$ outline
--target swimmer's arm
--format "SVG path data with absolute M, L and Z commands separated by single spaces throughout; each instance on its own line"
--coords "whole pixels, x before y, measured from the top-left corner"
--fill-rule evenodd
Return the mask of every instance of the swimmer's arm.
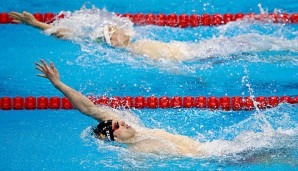
M 95 105 L 86 97 L 79 92 L 73 89 L 62 82 L 61 83 L 59 74 L 58 70 L 55 67 L 53 63 L 52 64 L 51 62 L 49 67 L 46 62 L 42 60 L 41 59 L 41 63 L 36 63 L 37 67 L 35 68 L 43 73 L 41 74 L 37 74 L 37 76 L 48 78 L 55 87 L 57 89 L 63 93 L 72 103 L 75 107 L 78 110 L 82 113 L 99 121 L 103 120 L 114 119 L 118 119 L 114 113 L 110 110 L 108 110 L 103 107 L 99 107 Z
M 38 28 L 42 30 L 44 30 L 52 28 L 53 26 L 49 24 L 41 22 L 35 19 L 35 18 L 32 14 L 25 11 L 21 14 L 21 13 L 14 12 L 10 12 L 9 15 L 12 19 L 13 17 L 13 22 L 26 24 L 31 26 L 34 27 Z M 70 30 L 68 29 L 58 29 L 51 35 L 53 35 L 59 38 L 64 38 L 66 34 L 69 34 Z
M 106 107 L 98 106 L 94 105 L 93 102 L 79 92 L 75 90 L 63 83 L 63 82 L 60 81 L 54 84 L 55 88 L 62 92 L 72 103 L 75 107 L 77 109 L 82 113 L 88 116 L 93 118 L 98 121 L 108 120 L 113 119 L 111 120 L 115 119 L 120 120 L 116 116 L 112 111 L 105 108 Z

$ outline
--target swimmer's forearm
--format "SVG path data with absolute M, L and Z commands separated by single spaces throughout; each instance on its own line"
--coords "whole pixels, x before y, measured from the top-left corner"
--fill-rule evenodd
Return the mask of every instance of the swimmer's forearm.
M 66 39 L 68 39 L 64 37 L 69 34 L 70 34 L 71 30 L 67 29 L 65 29 L 61 28 L 63 29 L 58 29 L 54 32 L 50 35 L 52 35 L 58 38 Z M 33 24 L 31 25 L 42 30 L 44 30 L 49 29 L 53 27 L 52 25 L 37 21 Z
M 42 30 L 45 30 L 54 27 L 52 25 L 45 23 L 37 21 L 35 22 L 33 22 L 35 23 L 31 25 Z
M 81 111 L 80 112 L 92 117 L 93 117 L 91 113 L 90 113 L 91 108 L 95 106 L 90 100 L 79 92 L 64 84 L 64 83 L 60 81 L 52 84 L 56 87 L 54 88 L 58 89 L 60 91 L 70 100 L 77 110 Z

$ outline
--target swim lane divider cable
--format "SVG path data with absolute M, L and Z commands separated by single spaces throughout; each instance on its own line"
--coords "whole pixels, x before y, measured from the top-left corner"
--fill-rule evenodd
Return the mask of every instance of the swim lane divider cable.
M 172 97 L 164 96 L 158 97 L 152 96 L 148 97 L 138 96 L 137 97 L 127 96 L 122 97 L 116 96 L 111 97 L 103 96 L 98 97 L 94 96 L 87 96 L 95 105 L 102 105 L 109 106 L 113 108 L 118 108 L 153 109 L 162 108 L 160 109 L 177 108 L 195 108 L 202 109 L 221 110 L 228 111 L 232 110 L 236 111 L 241 110 L 251 110 L 255 109 L 254 102 L 255 101 L 259 109 L 263 109 L 275 107 L 279 104 L 282 103 L 298 104 L 298 96 L 293 97 L 289 96 L 271 96 L 267 97 L 263 96 L 258 96 L 254 99 L 248 96 L 246 97 L 237 96 L 231 97 L 226 96 L 220 97 L 211 96 L 207 97 L 203 96 L 183 96 L 176 96 Z M 29 96 L 24 98 L 24 97 L 17 96 L 12 98 L 12 97 L 5 96 L 5 97 L 0 98 L 0 109 L 5 110 L 25 110 L 48 109 L 75 109 L 70 101 L 70 100 L 65 97 L 47 97 L 43 96 L 37 97 Z
M 233 14 L 229 13 L 223 14 L 201 14 L 203 15 L 193 14 L 189 15 L 185 14 L 155 14 L 151 13 L 147 14 L 140 13 L 134 14 L 128 13 L 122 14 L 116 13 L 117 16 L 130 18 L 129 19 L 137 25 L 151 25 L 164 26 L 185 28 L 189 27 L 208 26 L 216 26 L 239 20 L 247 19 L 250 20 L 256 20 L 263 21 L 264 23 L 268 22 L 273 23 L 298 23 L 298 13 L 294 13 L 290 14 L 286 13 L 279 13 L 261 14 L 247 13 L 249 14 L 239 13 Z M 64 13 L 56 14 L 48 12 L 43 14 L 41 13 L 37 13 L 33 14 L 36 19 L 41 22 L 50 23 L 60 18 L 64 18 Z M 4 12 L 0 12 L 0 24 L 5 24 L 14 23 L 7 13 Z

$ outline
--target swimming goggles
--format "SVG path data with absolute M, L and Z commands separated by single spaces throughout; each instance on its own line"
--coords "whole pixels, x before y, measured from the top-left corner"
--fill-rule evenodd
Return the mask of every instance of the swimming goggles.
M 106 44 L 112 45 L 111 42 L 111 38 L 112 34 L 116 31 L 116 28 L 114 27 L 105 26 L 102 32 L 103 33 L 103 37 L 99 37 L 94 41 L 98 43 L 99 43 L 103 42 L 101 41 L 108 43 Z

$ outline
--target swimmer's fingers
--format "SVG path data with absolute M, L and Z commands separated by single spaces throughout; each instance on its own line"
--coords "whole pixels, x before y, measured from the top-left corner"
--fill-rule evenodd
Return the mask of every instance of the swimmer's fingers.
M 41 64 L 36 62 L 35 64 L 39 67 L 36 67 L 36 69 L 41 70 L 39 71 L 43 72 L 45 71 L 45 67 Z
M 18 20 L 14 20 L 16 19 L 10 21 L 13 21 L 11 22 L 18 23 L 22 23 Z
M 40 61 L 43 63 L 44 67 L 43 69 L 45 69 L 45 71 L 49 72 L 50 70 L 49 66 L 47 64 L 44 60 L 41 59 Z
M 17 12 L 11 11 L 13 12 L 9 12 L 9 15 L 22 15 L 22 14 Z
M 23 23 L 31 25 L 33 25 L 33 23 L 34 23 L 36 19 L 35 18 L 32 14 L 25 11 L 21 14 L 21 13 L 14 12 L 10 12 L 9 15 L 10 17 L 14 19 L 14 20 L 11 21 L 18 23 Z
M 43 74 L 37 74 L 37 76 L 45 78 L 48 78 Z
M 9 15 L 10 18 L 12 18 L 12 20 L 19 21 L 20 23 L 20 21 L 19 17 L 13 15 Z
M 43 65 L 37 62 L 34 63 L 41 68 L 44 67 Z
M 20 13 L 15 12 L 11 12 L 10 11 L 9 16 L 15 19 L 16 20 L 21 21 L 24 17 L 24 15 Z
M 21 16 L 22 16 L 22 14 L 15 12 L 11 12 L 7 14 L 9 15 L 9 16 L 13 18 L 17 18 Z
M 35 67 L 35 69 L 40 71 L 43 72 L 43 70 L 41 68 L 37 67 Z
M 24 17 L 30 19 L 34 19 L 34 16 L 32 14 L 25 11 L 23 13 Z
M 52 63 L 51 61 L 50 65 L 52 69 L 55 73 L 58 73 L 58 71 L 54 65 L 53 61 Z
M 37 76 L 39 76 L 46 77 L 45 72 L 41 69 L 43 68 L 36 67 L 35 69 L 40 71 L 44 74 L 37 74 Z
M 35 69 L 41 71 L 43 74 L 35 74 L 40 77 L 47 78 L 47 76 L 45 74 L 46 74 L 44 70 L 42 65 L 38 63 L 35 64 L 39 66 L 37 67 L 35 67 Z
M 32 16 L 32 14 L 28 12 L 24 11 L 23 10 L 23 15 L 26 16 Z

